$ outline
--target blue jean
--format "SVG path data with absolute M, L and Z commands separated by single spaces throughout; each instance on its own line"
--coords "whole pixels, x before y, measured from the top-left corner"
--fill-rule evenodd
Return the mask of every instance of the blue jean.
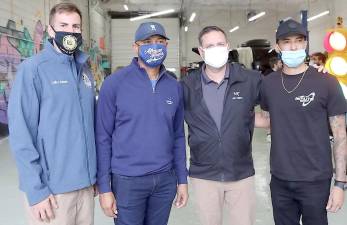
M 112 176 L 112 190 L 116 198 L 116 203 L 118 212 L 118 216 L 114 221 L 116 225 L 167 225 L 173 201 L 176 195 L 177 187 L 177 179 L 173 170 L 156 174 L 136 177 L 131 177 L 114 174 Z
M 274 220 L 276 225 L 300 225 L 300 217 L 302 220 L 302 225 L 328 225 L 326 206 L 329 197 L 331 180 L 330 179 L 308 182 L 297 181 L 297 182 L 281 180 L 273 176 L 272 176 L 270 185 Z

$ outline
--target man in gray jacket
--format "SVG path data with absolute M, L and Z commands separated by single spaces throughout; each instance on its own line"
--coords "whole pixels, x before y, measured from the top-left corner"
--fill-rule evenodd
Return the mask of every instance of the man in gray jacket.
M 199 35 L 199 52 L 205 63 L 202 68 L 188 75 L 182 81 L 184 93 L 185 117 L 189 130 L 188 140 L 191 153 L 189 174 L 192 182 L 198 214 L 202 225 L 222 225 L 224 205 L 228 216 L 225 224 L 242 225 L 250 225 L 254 223 L 255 215 L 255 199 L 254 170 L 251 152 L 251 142 L 254 125 L 254 108 L 258 101 L 260 79 L 260 73 L 248 70 L 237 64 L 227 64 L 230 45 L 223 30 L 215 26 L 203 28 Z

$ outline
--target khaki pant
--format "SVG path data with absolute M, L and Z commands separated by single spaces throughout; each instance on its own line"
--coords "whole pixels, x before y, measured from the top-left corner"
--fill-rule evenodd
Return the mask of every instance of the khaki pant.
M 94 190 L 92 186 L 87 188 L 67 193 L 60 194 L 54 195 L 58 205 L 58 209 L 53 209 L 55 218 L 48 223 L 38 221 L 32 214 L 26 196 L 25 199 L 25 206 L 28 219 L 29 225 L 87 225 L 93 225 L 94 221 Z
M 194 178 L 191 178 L 191 182 L 193 186 L 193 191 L 195 198 L 195 203 L 198 215 L 200 219 L 200 224 L 205 225 L 223 225 L 223 210 L 227 215 L 224 224 L 229 225 L 252 225 L 255 221 L 255 205 L 256 201 L 254 176 L 242 180 L 234 182 L 219 182 Z

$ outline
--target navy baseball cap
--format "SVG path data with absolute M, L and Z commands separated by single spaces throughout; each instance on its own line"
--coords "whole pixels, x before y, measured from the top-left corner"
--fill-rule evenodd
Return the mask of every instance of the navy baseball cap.
M 160 24 L 155 22 L 144 22 L 146 23 L 141 23 L 137 30 L 136 29 L 135 38 L 135 42 L 142 40 L 144 40 L 152 36 L 157 35 L 161 36 L 168 40 L 170 39 L 166 36 L 166 35 L 164 27 Z
M 289 20 L 282 22 L 278 27 L 276 33 L 276 40 L 282 39 L 289 36 L 294 35 L 301 35 L 305 37 L 307 37 L 307 31 L 302 24 L 292 19 L 289 19 Z

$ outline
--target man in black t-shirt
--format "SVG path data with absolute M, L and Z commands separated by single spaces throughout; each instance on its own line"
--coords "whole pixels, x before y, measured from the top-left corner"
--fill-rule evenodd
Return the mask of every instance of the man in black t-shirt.
M 301 217 L 303 225 L 327 225 L 327 211 L 336 212 L 342 207 L 344 200 L 343 187 L 346 181 L 346 157 L 347 153 L 345 115 L 347 109 L 346 102 L 339 84 L 335 77 L 320 73 L 315 69 L 306 65 L 304 61 L 306 57 L 305 51 L 307 44 L 306 38 L 307 34 L 306 29 L 299 23 L 293 20 L 287 20 L 279 25 L 276 34 L 277 43 L 276 50 L 280 53 L 283 63 L 283 70 L 274 72 L 263 79 L 261 91 L 261 107 L 264 111 L 264 119 L 270 117 L 271 121 L 272 141 L 271 145 L 270 164 L 272 177 L 270 185 L 275 225 L 298 225 Z M 334 186 L 330 189 L 331 180 L 333 173 L 328 128 L 329 124 L 326 118 L 328 118 L 333 131 L 334 141 L 333 149 L 336 171 Z

